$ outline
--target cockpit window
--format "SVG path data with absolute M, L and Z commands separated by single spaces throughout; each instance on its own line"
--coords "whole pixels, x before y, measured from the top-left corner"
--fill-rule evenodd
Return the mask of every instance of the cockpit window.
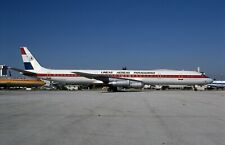
M 205 76 L 206 75 L 205 72 L 200 72 L 202 73 L 200 74 Z

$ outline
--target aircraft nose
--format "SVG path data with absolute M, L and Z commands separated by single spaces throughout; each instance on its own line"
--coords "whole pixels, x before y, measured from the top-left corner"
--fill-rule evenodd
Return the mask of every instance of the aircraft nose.
M 213 82 L 213 79 L 209 78 L 208 77 L 207 82 L 209 84 Z

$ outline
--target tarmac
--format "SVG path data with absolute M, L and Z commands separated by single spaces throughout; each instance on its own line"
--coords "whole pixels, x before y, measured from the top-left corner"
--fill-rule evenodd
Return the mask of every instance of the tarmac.
M 225 145 L 225 91 L 156 91 L 105 93 L 101 91 L 75 91 L 71 92 L 67 91 L 0 91 L 0 145 Z

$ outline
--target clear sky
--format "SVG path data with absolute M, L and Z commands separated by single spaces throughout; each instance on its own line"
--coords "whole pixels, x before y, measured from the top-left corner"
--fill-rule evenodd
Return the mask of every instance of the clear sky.
M 225 0 L 60 0 L 2 0 L 0 6 L 0 64 L 5 64 L 15 67 L 23 68 L 22 60 L 19 51 L 19 46 L 27 46 L 43 66 L 52 68 L 75 69 L 120 69 L 126 65 L 128 69 L 157 69 L 162 68 L 166 69 L 195 70 L 198 66 L 209 75 L 221 79 L 225 79 Z

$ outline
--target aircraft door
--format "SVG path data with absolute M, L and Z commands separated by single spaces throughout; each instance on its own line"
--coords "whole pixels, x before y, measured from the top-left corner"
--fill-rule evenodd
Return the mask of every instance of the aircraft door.
M 178 81 L 183 81 L 183 75 L 181 73 L 178 77 Z

